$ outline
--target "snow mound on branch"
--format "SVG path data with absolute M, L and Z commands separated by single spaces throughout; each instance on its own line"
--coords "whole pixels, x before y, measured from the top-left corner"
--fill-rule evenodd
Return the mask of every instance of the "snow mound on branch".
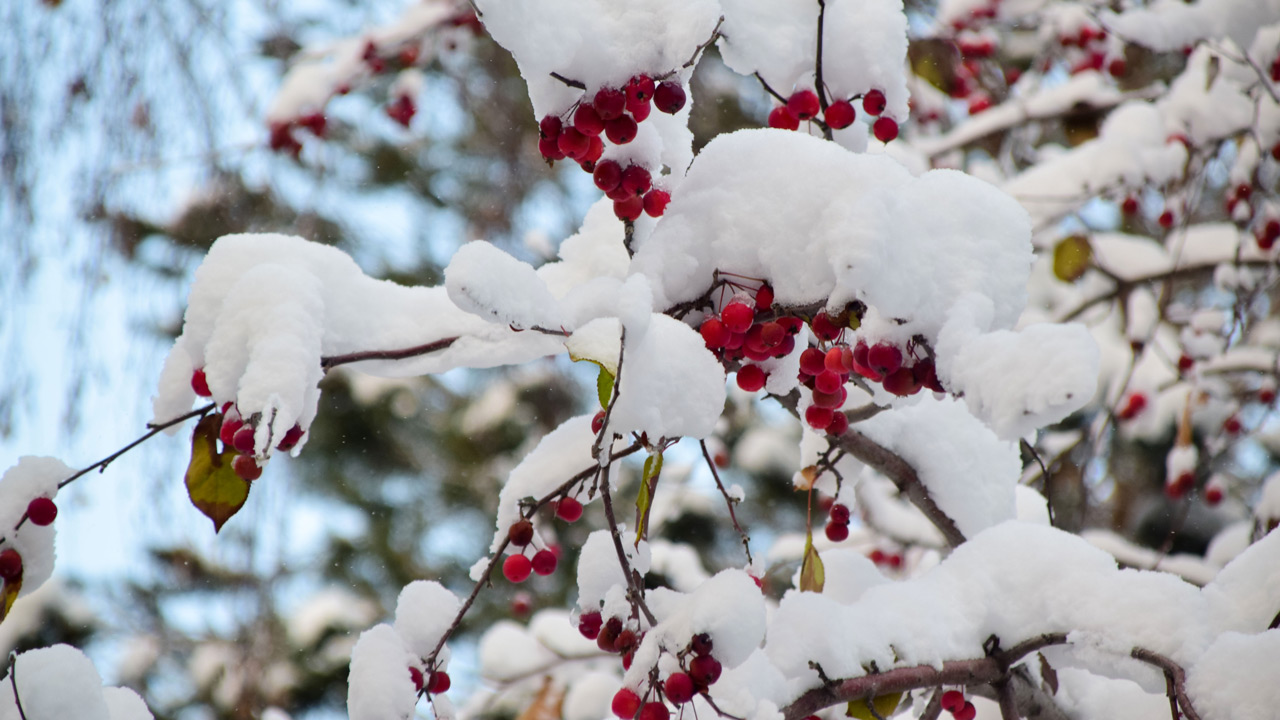
M 602 529 L 593 532 L 589 535 L 580 552 L 577 569 L 578 605 L 585 611 L 599 611 L 604 618 L 629 616 L 631 607 L 626 598 L 627 580 L 620 566 L 616 547 L 608 529 Z M 638 546 L 624 540 L 621 544 L 629 565 L 643 576 L 650 569 L 651 553 L 647 542 L 640 542 Z M 625 527 L 620 525 L 620 534 L 625 538 Z
M 82 651 L 67 645 L 60 644 L 49 647 L 32 650 L 17 655 L 13 679 L 6 675 L 3 679 L 5 691 L 0 693 L 0 718 L 11 720 L 26 716 L 29 720 L 63 718 L 101 718 L 105 720 L 151 720 L 152 715 L 137 694 L 125 689 L 103 687 L 101 677 L 91 661 Z M 15 693 L 21 702 L 21 714 L 15 699 Z
M 1280 21 L 1280 0 L 1200 0 L 1194 4 L 1166 0 L 1143 6 L 1133 7 L 1119 14 L 1105 8 L 1100 16 L 1106 27 L 1118 33 L 1127 40 L 1164 52 L 1180 50 L 1206 38 L 1228 37 L 1240 48 L 1248 48 L 1259 29 Z
M 226 235 L 215 243 L 194 277 L 182 332 L 166 360 L 152 408 L 158 423 L 186 413 L 195 397 L 190 385 L 192 371 L 203 367 L 216 403 L 236 402 L 243 417 L 258 413 L 275 420 L 258 431 L 278 439 L 297 421 L 305 430 L 315 416 L 322 370 L 321 359 L 359 352 L 400 350 L 458 337 L 448 348 L 402 360 L 368 360 L 356 363 L 362 371 L 385 376 L 400 377 L 465 367 L 485 367 L 520 362 L 559 351 L 557 339 L 535 333 L 518 333 L 458 309 L 449 299 L 444 288 L 410 288 L 369 277 L 343 252 L 295 237 L 275 234 Z
M 546 284 L 529 264 L 522 262 L 486 242 L 473 242 L 465 245 L 454 255 L 445 271 L 445 285 L 451 301 L 463 310 L 518 329 L 538 327 L 553 329 L 562 324 L 556 301 Z
M 962 402 L 951 398 L 940 400 L 926 397 L 913 406 L 885 411 L 858 425 L 867 436 L 896 453 L 913 466 L 935 502 L 951 518 L 966 537 L 972 537 L 984 529 L 1016 517 L 1015 487 L 1022 467 L 1016 443 L 1003 441 L 968 412 Z
M 831 100 L 852 98 L 877 88 L 886 95 L 885 115 L 904 121 L 908 114 L 908 92 L 906 82 L 907 23 L 901 0 L 861 0 L 857 2 L 828 2 L 824 13 L 823 80 Z M 747 77 L 757 72 L 777 92 L 787 98 L 795 89 L 815 89 L 815 66 L 819 4 L 808 0 L 721 0 L 724 11 L 723 37 L 716 42 L 727 67 Z M 858 106 L 858 118 L 865 117 Z
M 420 664 L 406 648 L 401 637 L 389 624 L 379 624 L 361 634 L 353 650 L 348 682 L 348 710 L 351 720 L 406 720 L 413 716 L 417 698 L 416 691 L 409 669 Z
M 58 492 L 58 483 L 73 475 L 74 471 L 58 459 L 50 457 L 24 456 L 0 478 L 0 536 L 4 541 L 4 548 L 14 548 L 22 558 L 23 574 L 19 597 L 25 596 L 36 590 L 51 577 L 55 562 L 56 523 L 43 527 L 29 521 L 23 523 L 21 529 L 13 530 L 27 511 L 30 501 L 38 497 L 55 498 Z
M 1280 654 L 1280 632 L 1272 631 L 1256 635 L 1229 632 L 1217 637 L 1195 664 L 1187 668 L 1186 686 L 1198 713 L 1204 718 L 1231 718 L 1235 720 L 1269 720 L 1275 717 L 1276 710 L 1280 705 L 1280 683 L 1276 683 L 1276 664 Z
M 647 433 L 651 439 L 680 437 L 705 438 L 712 434 L 724 407 L 726 396 L 724 368 L 707 349 L 700 334 L 685 324 L 665 315 L 653 314 L 646 331 L 636 339 L 628 333 L 619 375 L 620 390 L 611 415 L 607 432 L 622 434 Z
M 434 651 L 436 645 L 448 630 L 461 605 L 457 597 L 437 582 L 418 580 L 404 587 L 398 597 L 395 615 L 394 628 L 402 638 L 407 649 L 424 660 Z

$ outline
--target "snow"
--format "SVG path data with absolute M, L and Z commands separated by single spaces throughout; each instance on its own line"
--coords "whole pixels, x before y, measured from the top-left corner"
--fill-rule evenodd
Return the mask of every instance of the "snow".
M 501 620 L 491 625 L 485 632 L 479 643 L 479 663 L 486 677 L 501 681 L 508 681 L 545 670 L 555 663 L 557 656 L 540 643 L 519 624 L 508 620 Z
M 145 707 L 139 708 L 128 700 L 114 699 L 110 706 L 105 698 L 101 679 L 94 665 L 84 653 L 68 645 L 59 644 L 50 647 L 31 650 L 17 655 L 15 669 L 16 687 L 6 671 L 3 685 L 6 692 L 0 692 L 0 720 L 17 720 L 24 715 L 28 720 L 83 717 L 113 720 L 135 720 L 152 717 Z M 15 693 L 21 699 L 22 715 L 15 701 Z
M 459 599 L 451 592 L 435 581 L 417 580 L 403 588 L 398 598 L 395 615 L 394 629 L 400 635 L 406 649 L 421 658 L 428 658 L 448 630 L 461 606 Z
M 1195 704 L 1198 713 L 1207 718 L 1228 717 L 1238 720 L 1267 720 L 1274 717 L 1276 708 L 1280 706 L 1280 684 L 1275 682 L 1276 659 L 1280 657 L 1280 632 L 1273 631 L 1255 635 L 1228 632 L 1218 636 L 1193 665 L 1187 668 L 1187 689 Z
M 608 431 L 621 434 L 647 433 L 651 439 L 680 437 L 705 438 L 713 433 L 725 404 L 724 369 L 707 348 L 700 334 L 685 324 L 666 315 L 652 314 L 647 330 L 638 338 L 628 334 L 619 378 L 620 390 L 610 418 Z
M 379 624 L 361 634 L 352 653 L 348 686 L 347 705 L 351 720 L 406 720 L 413 716 L 416 703 L 416 691 L 408 668 L 419 664 L 405 647 L 400 636 L 389 624 Z
M 297 648 L 311 648 L 331 629 L 351 630 L 366 627 L 377 617 L 377 610 L 372 602 L 346 589 L 338 587 L 329 587 L 315 593 L 301 606 L 288 614 L 286 620 L 286 629 L 290 641 Z
M 596 671 L 578 677 L 565 695 L 562 709 L 564 720 L 597 720 L 608 717 L 611 713 L 611 700 L 621 686 L 621 680 L 616 674 Z
M 1249 48 L 1258 29 L 1280 21 L 1280 3 L 1276 0 L 1199 0 L 1193 3 L 1185 3 L 1174 0 L 1160 0 L 1144 7 L 1132 7 L 1118 14 L 1108 9 L 1102 11 L 1101 18 L 1105 26 L 1129 40 L 1159 51 L 1173 51 L 1188 47 L 1203 39 L 1225 37 L 1233 41 L 1238 48 Z
M 479 241 L 466 244 L 456 252 L 445 271 L 445 285 L 451 301 L 463 310 L 518 329 L 542 328 L 555 329 L 563 323 L 556 301 L 550 290 L 531 265 L 520 261 L 489 243 Z
M 55 558 L 56 523 L 41 527 L 30 521 L 24 522 L 19 530 L 14 529 L 25 514 L 31 500 L 37 497 L 56 498 L 59 483 L 74 474 L 73 470 L 56 458 L 31 456 L 23 456 L 0 477 L 0 538 L 5 541 L 0 550 L 12 548 L 21 555 L 23 570 L 22 585 L 19 598 L 31 594 L 52 576 Z
M 580 552 L 577 570 L 578 606 L 586 611 L 600 611 L 604 618 L 630 616 L 630 606 L 625 597 L 627 582 L 619 563 L 615 546 L 608 530 L 602 529 L 590 533 Z M 650 568 L 650 551 L 648 543 L 643 541 L 636 545 L 626 539 L 627 535 L 624 528 L 621 532 L 623 550 L 631 567 L 643 576 Z

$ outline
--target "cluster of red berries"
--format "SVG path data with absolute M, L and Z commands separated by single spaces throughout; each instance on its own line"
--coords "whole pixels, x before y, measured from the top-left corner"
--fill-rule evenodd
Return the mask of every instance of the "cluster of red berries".
M 849 538 L 849 526 L 851 519 L 850 509 L 845 504 L 835 503 L 830 507 L 828 523 L 825 528 L 826 537 L 833 542 L 841 542 Z
M 696 695 L 705 693 L 720 677 L 723 665 L 712 655 L 713 643 L 708 634 L 702 633 L 693 637 L 686 649 L 678 654 L 680 669 L 672 673 L 656 688 L 666 700 L 675 705 L 682 705 L 692 700 Z M 664 703 L 656 701 L 645 703 L 635 691 L 629 688 L 622 688 L 614 696 L 611 707 L 615 715 L 626 720 L 637 717 L 641 720 L 668 720 L 670 713 Z
M 973 720 L 976 716 L 976 708 L 972 703 L 966 700 L 962 692 L 955 690 L 951 690 L 943 693 L 940 702 L 942 708 L 951 713 L 955 720 Z
M 234 450 L 237 454 L 232 461 L 232 468 L 237 475 L 248 482 L 260 478 L 263 469 L 255 456 L 256 416 L 246 419 L 242 417 L 237 407 L 231 402 L 225 402 L 221 408 L 221 420 L 219 430 L 219 437 L 225 449 Z M 304 433 L 300 425 L 295 423 L 286 433 L 277 445 L 277 449 L 286 452 L 292 449 L 301 439 Z M 203 368 L 194 371 L 191 383 L 193 389 L 199 397 L 212 397 Z
M 585 612 L 579 617 L 578 630 L 587 640 L 595 640 L 599 649 L 607 653 L 616 653 L 621 655 L 624 669 L 629 669 L 635 650 L 643 639 L 643 635 L 630 627 L 620 617 L 612 617 L 606 622 L 598 611 Z
M 726 365 L 737 360 L 748 360 L 738 370 L 737 383 L 743 391 L 754 392 L 764 388 L 768 375 L 760 366 L 751 363 L 786 356 L 795 349 L 795 336 L 804 324 L 799 317 L 787 316 L 770 319 L 773 303 L 773 290 L 767 283 L 760 286 L 753 298 L 737 297 L 724 305 L 719 314 L 706 318 L 698 329 L 707 348 L 714 352 Z
M 426 678 L 418 667 L 409 666 L 409 673 L 417 692 L 421 693 L 425 690 L 429 694 L 437 694 L 446 692 L 451 686 L 451 679 L 445 670 L 437 670 L 430 672 Z
M 851 99 L 842 98 L 834 100 L 823 110 L 817 93 L 809 89 L 801 89 L 792 94 L 784 104 L 774 107 L 768 117 L 768 126 L 775 129 L 798 130 L 802 122 L 814 121 L 833 129 L 842 129 L 852 125 L 856 117 L 856 112 Z M 880 117 L 873 123 L 872 130 L 876 138 L 882 142 L 890 142 L 898 136 L 899 128 L 896 121 L 888 117 Z M 886 97 L 880 89 L 872 89 L 862 96 L 863 109 L 868 115 L 879 116 L 886 108 Z
M 324 138 L 327 130 L 327 123 L 326 116 L 321 112 L 313 112 L 288 121 L 280 121 L 272 122 L 269 126 L 268 146 L 272 151 L 288 153 L 296 159 L 300 156 L 302 145 L 295 132 L 301 130 L 308 131 L 317 138 Z
M 661 216 L 671 196 L 665 191 L 652 187 L 650 171 L 643 167 L 634 165 L 624 168 L 614 161 L 599 162 L 605 148 L 605 139 L 617 146 L 626 145 L 636 138 L 639 124 L 648 118 L 654 107 L 663 113 L 676 114 L 686 105 L 686 92 L 677 80 L 658 81 L 647 75 L 638 75 L 631 78 L 623 88 L 601 87 L 589 99 L 584 96 L 565 116 L 547 115 L 540 120 L 539 152 L 549 162 L 567 158 L 579 163 L 584 171 L 592 173 L 594 182 L 614 203 L 615 215 L 625 221 L 635 221 L 643 211 L 653 217 Z
M 870 346 L 861 339 L 851 348 L 840 340 L 844 329 L 824 313 L 819 313 L 811 325 L 818 340 L 832 343 L 826 351 L 818 347 L 809 347 L 800 355 L 800 382 L 812 391 L 812 403 L 805 413 L 805 419 L 812 428 L 840 435 L 847 427 L 847 417 L 837 411 L 848 397 L 845 384 L 854 372 L 868 381 L 880 383 L 885 390 L 897 396 L 911 396 L 926 388 L 936 392 L 945 392 L 937 377 L 934 361 L 930 357 L 915 358 L 911 343 L 905 352 L 895 345 L 883 342 Z
M 520 519 L 509 528 L 508 537 L 512 545 L 521 548 L 520 553 L 509 555 L 503 563 L 503 573 L 507 580 L 513 583 L 521 583 L 528 579 L 533 572 L 543 576 L 553 574 L 558 563 L 558 553 L 553 548 L 545 548 L 534 553 L 531 560 L 526 554 L 533 539 L 534 531 L 532 523 L 527 519 Z
M 896 552 L 888 552 L 877 548 L 870 551 L 867 556 L 874 564 L 880 567 L 885 567 L 896 570 L 901 568 L 903 563 L 903 559 L 901 554 Z

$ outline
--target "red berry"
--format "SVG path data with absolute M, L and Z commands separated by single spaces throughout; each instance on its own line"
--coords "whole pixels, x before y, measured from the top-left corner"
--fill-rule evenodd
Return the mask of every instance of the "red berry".
M 6 584 L 11 583 L 21 578 L 23 573 L 23 563 L 20 554 L 15 550 L 11 548 L 0 551 L 0 580 L 3 580 Z
M 970 115 L 976 115 L 992 107 L 993 103 L 992 98 L 984 93 L 982 94 L 975 94 L 970 96 L 968 102 L 968 111 Z
M 815 376 L 827 369 L 825 363 L 826 354 L 816 347 L 809 347 L 801 353 L 799 362 L 801 372 L 810 376 Z
M 574 114 L 574 128 L 585 135 L 592 136 L 597 136 L 604 131 L 605 126 L 605 122 L 596 111 L 592 105 L 584 104 L 580 104 Z
M 648 118 L 652 111 L 653 105 L 648 101 L 634 101 L 629 98 L 627 104 L 627 110 L 636 123 L 644 122 Z
M 588 148 L 585 154 L 578 159 L 584 171 L 593 172 L 595 163 L 601 158 L 604 150 L 604 142 L 597 136 L 589 137 Z
M 563 123 L 560 117 L 553 115 L 547 115 L 540 121 L 539 126 L 540 135 L 542 138 L 549 139 L 553 141 L 557 139 L 562 129 Z
M 714 647 L 713 641 L 708 633 L 700 633 L 691 639 L 690 648 L 695 655 L 702 656 L 709 655 L 712 651 Z
M 833 418 L 833 411 L 828 408 L 824 408 L 813 405 L 805 410 L 805 421 L 815 430 L 825 431 L 831 423 Z
M 839 374 L 835 373 L 828 369 L 824 369 L 822 372 L 815 376 L 814 383 L 814 387 L 816 391 L 827 394 L 836 394 L 844 383 L 843 379 Z
M 880 115 L 884 110 L 886 106 L 886 99 L 884 93 L 878 89 L 872 89 L 865 94 L 862 101 L 864 111 L 871 115 Z M 896 123 L 894 135 L 896 136 Z M 877 137 L 879 136 L 877 131 Z
M 327 120 L 324 114 L 319 112 L 307 114 L 301 117 L 297 120 L 298 125 L 308 130 L 314 135 L 319 138 L 325 137 L 327 126 Z
M 737 383 L 740 388 L 747 392 L 755 392 L 763 388 L 768 375 L 758 365 L 745 365 L 737 372 Z
M 544 137 L 539 139 L 538 145 L 539 151 L 544 159 L 551 161 L 562 159 L 566 156 L 558 146 L 558 134 L 555 139 Z
M 52 499 L 45 497 L 36 497 L 29 502 L 27 513 L 28 519 L 34 524 L 38 526 L 47 526 L 53 523 L 56 518 L 58 511 L 57 507 Z
M 576 160 L 584 156 L 588 152 L 590 145 L 590 138 L 575 128 L 564 128 L 557 140 L 557 147 L 564 156 Z
M 974 720 L 976 717 L 976 707 L 970 702 L 966 701 L 961 707 L 953 712 L 954 720 Z
M 913 395 L 920 391 L 922 386 L 911 368 L 901 367 L 895 371 L 887 374 L 882 382 L 886 391 L 902 397 Z
M 1177 365 L 1180 371 L 1185 372 L 1190 371 L 1194 365 L 1195 359 L 1184 353 L 1180 355 Z
M 615 695 L 612 701 L 611 706 L 612 712 L 620 718 L 629 719 L 634 717 L 640 708 L 641 702 L 640 697 L 633 691 L 627 688 L 622 688 Z
M 616 617 L 611 617 L 603 626 L 600 630 L 596 638 L 599 649 L 606 652 L 613 652 L 614 645 L 617 638 L 622 631 L 622 623 L 620 619 Z
M 774 292 L 772 287 L 767 283 L 764 283 L 757 289 L 755 297 L 756 313 L 766 312 L 771 308 L 774 301 Z
M 555 570 L 558 562 L 555 554 L 549 550 L 544 549 L 537 552 L 532 559 L 531 563 L 533 571 L 542 576 L 551 575 Z
M 618 653 L 626 655 L 631 653 L 639 642 L 636 633 L 630 629 L 623 629 L 618 633 L 613 645 L 613 650 Z
M 611 88 L 602 88 L 596 94 L 593 102 L 596 113 L 603 120 L 609 120 L 622 115 L 626 107 L 627 96 L 621 89 Z
M 847 375 L 851 372 L 852 366 L 852 357 L 851 353 L 847 347 L 832 347 L 825 355 L 823 360 L 825 368 L 834 373 L 842 375 Z
M 639 75 L 631 78 L 628 82 L 625 90 L 627 98 L 628 104 L 641 103 L 648 104 L 652 99 L 654 95 L 656 87 L 654 80 L 646 75 Z
M 1275 401 L 1277 396 L 1276 389 L 1270 386 L 1261 388 L 1258 392 L 1258 401 L 1263 404 L 1268 405 Z
M 666 698 L 673 703 L 678 705 L 687 702 L 694 697 L 694 684 L 690 676 L 682 672 L 674 672 L 664 682 L 663 688 Z
M 1121 209 L 1124 214 L 1129 215 L 1136 214 L 1140 208 L 1137 198 L 1130 196 L 1124 198 L 1121 204 Z
M 651 186 L 652 180 L 650 172 L 644 166 L 632 165 L 626 168 L 622 173 L 620 186 L 627 194 L 638 196 L 643 195 Z
M 299 424 L 295 423 L 284 435 L 277 447 L 281 451 L 288 451 L 295 447 L 304 434 L 303 430 Z
M 735 301 L 725 306 L 721 312 L 721 318 L 727 328 L 734 333 L 744 333 L 750 328 L 754 321 L 754 311 L 744 303 Z
M 593 434 L 599 434 L 604 426 L 605 416 L 605 412 L 602 410 L 596 413 L 593 417 L 591 426 Z
M 879 343 L 869 348 L 867 358 L 867 365 L 873 369 L 885 375 L 893 373 L 901 367 L 903 359 L 902 351 L 895 346 L 887 343 Z
M 879 117 L 873 125 L 873 133 L 877 140 L 883 143 L 887 143 L 897 138 L 899 133 L 898 123 L 890 117 Z
M 422 672 L 416 667 L 411 666 L 408 668 L 411 679 L 417 691 L 423 690 L 424 680 Z
M 532 595 L 524 591 L 518 591 L 513 596 L 511 602 L 511 614 L 518 617 L 526 617 L 532 610 L 533 599 Z
M 923 387 L 931 390 L 935 392 L 945 392 L 937 376 L 935 364 L 932 359 L 927 358 L 916 363 L 912 370 L 917 382 Z
M 593 175 L 593 180 L 595 184 L 600 190 L 608 192 L 618 187 L 621 182 L 623 172 L 620 164 L 613 160 L 604 160 L 597 163 Z
M 669 114 L 675 114 L 683 108 L 686 102 L 686 94 L 682 86 L 677 82 L 668 80 L 659 84 L 654 93 L 653 104 L 659 111 Z
M 614 210 L 615 214 L 620 220 L 627 221 L 633 221 L 639 218 L 643 211 L 643 197 L 636 195 L 620 200 L 614 200 Z
M 255 446 L 255 438 L 256 430 L 253 426 L 247 425 L 243 425 L 234 432 L 232 440 L 232 447 L 238 452 L 246 454 L 253 454 Z
M 522 519 L 512 524 L 509 528 L 508 537 L 511 543 L 519 547 L 527 546 L 532 541 L 534 534 L 534 529 L 532 523 L 527 519 Z
M 732 333 L 719 318 L 711 317 L 705 320 L 700 327 L 699 331 L 703 338 L 707 348 L 712 349 L 717 349 L 724 348 L 728 343 Z
M 639 714 L 639 720 L 669 720 L 670 716 L 670 712 L 664 704 L 659 702 L 645 703 Z
M 856 111 L 852 104 L 847 100 L 841 99 L 830 104 L 824 112 L 824 118 L 827 125 L 833 129 L 841 129 L 850 126 L 854 121 L 856 117 Z
M 1167 230 L 1173 227 L 1175 223 L 1175 214 L 1170 210 L 1164 210 L 1157 219 L 1158 224 L 1163 228 Z
M 721 675 L 721 663 L 712 656 L 708 655 L 700 655 L 692 660 L 689 666 L 689 673 L 692 679 L 699 685 L 704 687 L 714 684 Z
M 1116 58 L 1111 60 L 1108 66 L 1108 71 L 1110 75 L 1116 78 L 1122 78 L 1127 72 L 1127 62 L 1122 58 Z
M 834 412 L 832 416 L 832 420 L 826 429 L 826 432 L 831 435 L 841 435 L 848 429 L 849 425 L 848 416 L 842 412 Z
M 1144 394 L 1135 392 L 1130 394 L 1123 408 L 1117 413 L 1117 417 L 1121 420 L 1129 420 L 1135 417 L 1144 410 L 1148 402 Z
M 441 671 L 436 671 L 431 673 L 427 686 L 427 692 L 430 694 L 437 694 L 445 692 L 451 687 L 451 680 L 447 672 Z
M 832 521 L 827 524 L 825 528 L 826 537 L 833 542 L 842 542 L 849 537 L 849 528 L 847 524 L 842 524 Z
M 396 122 L 407 128 L 416 112 L 416 107 L 412 99 L 406 95 L 399 95 L 386 109 L 387 115 Z
M 799 120 L 794 117 L 788 110 L 786 106 L 781 105 L 774 108 L 769 114 L 767 123 L 770 128 L 789 130 L 797 130 L 799 127 Z
M 1227 433 L 1233 435 L 1238 434 L 1242 429 L 1242 425 L 1239 419 L 1234 414 L 1225 420 L 1223 424 L 1223 430 Z
M 838 338 L 843 329 L 834 322 L 834 320 L 824 312 L 820 312 L 814 316 L 810 324 L 811 328 L 815 335 L 821 340 L 832 341 Z
M 235 456 L 232 462 L 232 469 L 239 477 L 247 481 L 253 481 L 259 478 L 262 473 L 262 468 L 252 455 L 242 455 Z
M 1205 503 L 1211 506 L 1216 506 L 1221 502 L 1224 496 L 1223 490 L 1219 485 L 1211 484 L 1205 488 L 1204 495 Z
M 953 713 L 964 705 L 966 701 L 962 692 L 954 690 L 944 692 L 940 700 L 941 707 L 945 710 Z
M 1171 499 L 1177 500 L 1183 497 L 1194 487 L 1195 481 L 1193 472 L 1183 472 L 1165 484 L 1165 494 Z
M 565 497 L 560 499 L 556 506 L 556 511 L 557 517 L 566 522 L 572 523 L 580 519 L 583 513 L 583 506 L 581 502 L 574 498 L 570 497 Z
M 203 369 L 196 369 L 193 373 L 191 384 L 193 390 L 199 397 L 211 397 L 212 394 L 209 388 L 205 372 Z
M 578 626 L 578 630 L 586 639 L 593 640 L 597 638 L 600 633 L 603 623 L 601 613 L 592 611 L 582 614 L 579 619 Z
M 503 573 L 505 578 L 512 583 L 521 583 L 528 579 L 533 569 L 531 561 L 523 555 L 509 555 L 503 563 Z
M 655 218 L 663 215 L 666 207 L 670 201 L 670 195 L 667 191 L 659 189 L 652 189 L 643 196 L 643 205 L 645 213 Z
M 832 504 L 830 512 L 830 520 L 835 523 L 847 525 L 850 522 L 851 516 L 850 508 L 842 503 Z
M 817 115 L 820 110 L 819 98 L 813 90 L 801 89 L 788 98 L 786 106 L 789 113 L 798 120 L 803 121 L 808 120 Z
M 786 331 L 780 323 L 774 321 L 770 321 L 758 326 L 760 330 L 761 341 L 766 348 L 774 348 L 779 346 L 788 336 Z M 757 313 L 759 309 L 757 305 Z
M 609 141 L 617 145 L 623 145 L 631 142 L 635 138 L 638 131 L 637 122 L 629 116 L 623 115 L 610 120 L 605 123 L 605 133 Z

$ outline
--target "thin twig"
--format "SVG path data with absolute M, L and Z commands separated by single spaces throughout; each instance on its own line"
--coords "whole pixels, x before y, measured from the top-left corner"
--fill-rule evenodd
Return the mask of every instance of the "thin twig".
M 1046 500 L 1046 506 L 1049 517 L 1050 525 L 1056 527 L 1052 500 L 1051 479 L 1046 466 L 1036 449 L 1028 442 L 1021 438 L 1020 442 L 1023 450 L 1029 454 L 1039 466 L 1043 480 L 1044 495 Z
M 1166 676 L 1174 720 L 1178 720 L 1177 712 L 1179 708 L 1188 720 L 1201 720 L 1199 716 L 1186 693 L 1185 686 L 1185 672 L 1183 668 L 1171 659 L 1153 651 L 1142 648 L 1134 648 L 1130 655 L 1135 659 L 1161 669 Z
M 748 565 L 753 562 L 749 544 L 749 537 L 738 521 L 735 510 L 735 501 L 730 497 L 719 476 L 715 463 L 708 450 L 705 440 L 699 441 L 703 456 L 717 486 L 725 501 L 734 528 L 739 534 L 747 557 Z
M 568 86 L 586 91 L 586 85 L 579 81 L 569 79 L 554 71 L 549 74 L 554 79 L 558 80 Z
M 427 354 L 448 348 L 461 337 L 455 336 L 403 349 L 363 351 L 340 355 L 321 357 L 321 367 L 325 372 L 340 365 L 369 360 L 400 360 Z
M 656 618 L 648 608 L 644 600 L 644 589 L 638 573 L 630 565 L 621 541 L 620 532 L 617 523 L 609 487 L 609 471 L 611 464 L 607 464 L 598 469 L 601 474 L 599 486 L 611 537 L 623 572 L 628 586 L 633 605 L 643 613 L 650 626 L 658 625 Z
M 161 432 L 194 417 L 202 417 L 215 408 L 217 403 L 210 403 L 188 413 L 159 424 L 148 424 L 150 430 L 139 438 L 103 459 L 77 472 L 58 484 L 59 490 L 84 475 L 95 469 L 102 471 L 112 462 L 135 447 Z
M 1060 317 L 1056 322 L 1068 322 L 1077 318 L 1096 304 L 1113 300 L 1131 291 L 1134 287 L 1148 283 L 1163 282 L 1189 278 L 1201 274 L 1211 274 L 1217 269 L 1218 263 L 1188 266 L 1130 279 L 1118 284 L 1110 291 L 1093 297 L 1084 301 Z M 1267 260 L 1258 260 L 1254 261 L 1241 261 L 1238 265 L 1246 267 L 1269 267 L 1275 265 L 1275 261 Z
M 787 100 L 776 91 L 767 83 L 758 71 L 753 74 L 758 80 L 766 91 L 767 92 L 780 102 L 785 104 Z
M 721 14 L 709 38 L 704 42 L 698 45 L 695 49 L 689 60 L 684 63 L 682 67 L 687 68 L 692 67 L 697 61 L 699 55 L 717 39 L 720 35 L 719 31 L 725 19 Z
M 20 695 L 16 683 L 16 652 L 11 652 L 9 658 L 9 676 L 18 712 L 21 720 L 27 720 L 21 701 Z

